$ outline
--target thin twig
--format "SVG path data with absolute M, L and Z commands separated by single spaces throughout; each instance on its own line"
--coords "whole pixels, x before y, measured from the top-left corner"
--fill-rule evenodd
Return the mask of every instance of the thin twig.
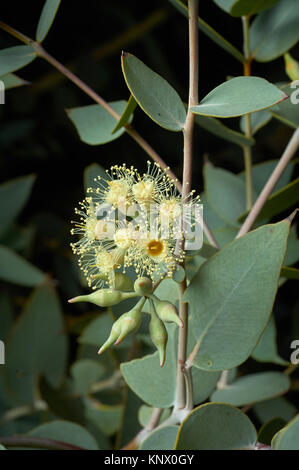
M 243 224 L 236 237 L 236 239 L 246 234 L 252 227 L 257 218 L 265 204 L 268 198 L 285 169 L 288 164 L 292 158 L 295 154 L 299 147 L 299 128 L 296 129 L 287 145 L 285 150 L 279 161 L 264 187 Z

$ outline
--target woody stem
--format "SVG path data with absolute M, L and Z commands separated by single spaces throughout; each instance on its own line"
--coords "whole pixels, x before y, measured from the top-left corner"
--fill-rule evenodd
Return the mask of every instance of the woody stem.
M 189 98 L 187 115 L 183 133 L 184 139 L 184 160 L 183 171 L 182 194 L 182 199 L 184 202 L 191 189 L 192 171 L 193 135 L 195 116 L 189 108 L 198 103 L 198 26 L 197 22 L 198 14 L 198 0 L 189 0 L 188 4 L 189 20 Z M 186 385 L 184 372 L 187 348 L 188 320 L 188 304 L 183 301 L 183 296 L 186 289 L 186 279 L 179 285 L 179 295 L 180 317 L 184 324 L 184 328 L 180 328 L 179 332 L 178 345 L 177 379 L 176 400 L 175 408 L 181 409 L 185 407 L 187 402 L 192 403 L 192 396 L 185 396 L 192 394 L 192 388 L 186 389 Z

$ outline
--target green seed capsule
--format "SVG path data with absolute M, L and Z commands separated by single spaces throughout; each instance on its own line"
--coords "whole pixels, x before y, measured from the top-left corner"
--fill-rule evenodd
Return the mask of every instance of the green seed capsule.
M 159 299 L 155 296 L 153 294 L 152 298 L 154 302 L 155 308 L 158 316 L 162 321 L 167 322 L 171 322 L 176 323 L 179 327 L 184 327 L 184 325 L 178 314 L 177 308 L 171 303 L 167 301 L 163 301 Z
M 101 307 L 106 307 L 115 305 L 124 300 L 138 296 L 135 292 L 122 292 L 118 290 L 108 289 L 100 289 L 88 295 L 79 296 L 69 300 L 68 302 L 71 303 L 82 302 L 80 301 L 90 302 Z
M 99 350 L 97 354 L 100 354 L 106 350 L 109 346 L 113 344 L 118 345 L 128 334 L 138 331 L 142 317 L 141 308 L 138 303 L 135 307 L 128 312 L 124 314 L 114 323 L 109 337 L 107 340 Z
M 152 294 L 153 291 L 152 280 L 146 277 L 141 277 L 137 279 L 134 284 L 134 288 L 135 292 L 141 296 L 148 296 Z
M 157 315 L 155 311 L 153 304 L 151 307 L 151 318 L 149 328 L 151 339 L 154 344 L 159 352 L 160 365 L 162 368 L 165 362 L 166 354 L 166 348 L 168 337 L 167 331 L 163 323 Z

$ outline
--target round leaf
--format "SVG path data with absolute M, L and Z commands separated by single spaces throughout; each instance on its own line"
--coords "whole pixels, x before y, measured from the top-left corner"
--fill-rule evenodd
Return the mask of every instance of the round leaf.
M 249 450 L 254 448 L 257 436 L 255 428 L 249 418 L 240 410 L 229 405 L 214 403 L 209 403 L 200 406 L 192 411 L 182 423 L 180 426 L 176 443 L 175 449 L 182 450 Z
M 88 431 L 78 424 L 66 421 L 57 420 L 52 422 L 43 424 L 32 430 L 28 435 L 34 437 L 46 438 L 55 440 L 60 442 L 74 445 L 80 447 L 84 449 L 93 450 L 97 450 L 98 446 L 95 439 Z
M 178 431 L 178 426 L 165 426 L 158 430 L 151 433 L 149 437 L 143 441 L 141 445 L 140 450 L 173 450 Z

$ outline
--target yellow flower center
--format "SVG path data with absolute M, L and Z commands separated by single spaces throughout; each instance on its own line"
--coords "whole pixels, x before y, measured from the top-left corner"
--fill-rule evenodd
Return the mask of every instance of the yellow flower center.
M 157 240 L 153 240 L 149 241 L 146 247 L 147 251 L 150 256 L 154 257 L 158 256 L 162 254 L 164 249 L 164 245 L 161 241 Z

